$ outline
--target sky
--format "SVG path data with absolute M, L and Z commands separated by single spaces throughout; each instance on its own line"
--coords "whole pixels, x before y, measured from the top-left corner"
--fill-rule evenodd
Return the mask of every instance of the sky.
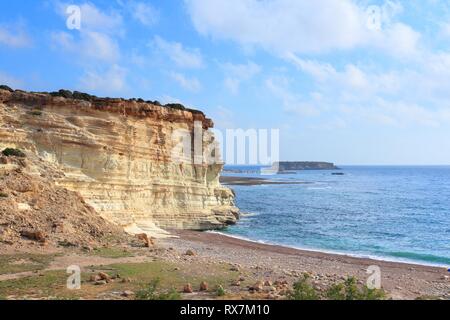
M 442 0 L 374 1 L 364 0 L 175 0 L 156 1 L 130 0 L 66 1 L 58 0 L 37 1 L 17 0 L 3 5 L 0 14 L 0 84 L 31 91 L 79 90 L 100 96 L 155 99 L 164 103 L 177 102 L 203 111 L 213 119 L 218 129 L 280 129 L 280 156 L 282 160 L 330 161 L 339 164 L 450 165 L 450 2 Z M 79 25 L 74 8 L 80 8 Z

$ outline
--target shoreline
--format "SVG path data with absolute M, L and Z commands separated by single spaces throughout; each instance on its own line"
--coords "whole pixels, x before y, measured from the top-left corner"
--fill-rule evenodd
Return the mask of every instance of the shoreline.
M 272 180 L 264 178 L 249 177 L 235 176 L 220 176 L 220 184 L 227 186 L 247 186 L 270 185 L 294 185 L 307 184 L 311 184 L 310 182 L 300 181 L 294 181 Z
M 247 242 L 269 246 L 284 248 L 289 249 L 296 250 L 300 252 L 311 252 L 319 254 L 323 254 L 340 256 L 359 259 L 366 259 L 376 261 L 396 263 L 419 266 L 432 267 L 448 270 L 450 267 L 450 265 L 441 264 L 437 263 L 428 263 L 420 261 L 410 260 L 406 259 L 404 260 L 387 257 L 375 256 L 360 254 L 355 254 L 323 249 L 323 250 L 316 248 L 305 248 L 274 243 L 268 242 L 261 240 L 254 240 L 247 238 L 235 235 L 228 234 L 218 231 L 203 231 L 206 233 L 215 234 L 230 238 Z
M 302 274 L 308 273 L 318 286 L 328 287 L 331 283 L 337 283 L 351 277 L 355 277 L 360 285 L 365 284 L 369 277 L 368 268 L 372 266 L 378 267 L 381 273 L 381 283 L 388 296 L 395 300 L 409 300 L 427 297 L 441 298 L 446 300 L 450 299 L 450 274 L 446 268 L 405 262 L 388 261 L 362 257 L 357 257 L 288 247 L 244 240 L 215 232 L 209 232 L 178 230 L 168 230 L 177 238 L 164 239 L 163 242 L 166 247 L 173 247 L 180 251 L 193 250 L 200 259 L 239 266 L 239 268 L 250 270 L 252 274 L 262 280 L 268 277 L 276 279 L 284 279 L 292 284 L 296 282 Z
M 208 242 L 213 243 L 220 242 L 227 245 L 239 246 L 243 248 L 255 250 L 263 252 L 273 252 L 290 255 L 298 256 L 317 257 L 322 259 L 343 261 L 350 262 L 357 262 L 366 264 L 370 261 L 373 265 L 377 264 L 382 264 L 403 267 L 411 267 L 431 269 L 441 272 L 447 272 L 448 267 L 415 262 L 403 261 L 396 261 L 380 259 L 373 257 L 365 257 L 342 253 L 331 252 L 293 247 L 284 245 L 265 243 L 253 240 L 232 236 L 215 231 L 200 231 L 178 230 L 170 230 L 170 233 L 173 234 L 182 239 L 198 241 L 208 243 Z

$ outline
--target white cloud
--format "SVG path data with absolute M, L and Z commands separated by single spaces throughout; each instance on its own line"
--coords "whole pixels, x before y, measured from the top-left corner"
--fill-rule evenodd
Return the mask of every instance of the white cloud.
M 307 60 L 300 58 L 292 53 L 286 54 L 286 59 L 292 63 L 301 71 L 311 76 L 316 81 L 323 85 L 324 83 L 341 88 L 352 89 L 370 89 L 374 84 L 369 82 L 368 75 L 362 70 L 354 64 L 350 64 L 346 65 L 343 71 L 338 71 L 330 63 L 324 63 L 314 60 Z
M 225 129 L 232 129 L 236 127 L 236 121 L 234 112 L 230 109 L 226 107 L 222 106 L 218 106 L 209 112 L 214 122 L 216 128 Z
M 300 70 L 312 76 L 319 81 L 324 81 L 328 79 L 332 76 L 336 74 L 336 71 L 332 65 L 328 64 L 320 63 L 316 61 L 302 59 L 293 53 L 291 52 L 285 55 L 286 60 L 292 63 Z
M 185 106 L 187 105 L 182 101 L 182 100 L 172 96 L 168 95 L 164 95 L 159 98 L 159 102 L 163 104 L 163 105 L 171 103 L 176 103 L 181 104 Z
M 124 32 L 123 19 L 120 13 L 113 10 L 107 12 L 103 12 L 94 5 L 90 3 L 84 3 L 79 5 L 81 12 L 81 29 L 75 32 L 63 31 L 59 31 L 51 33 L 52 46 L 69 54 L 77 60 L 89 65 L 101 62 L 107 63 L 111 65 L 117 63 L 121 56 L 121 51 L 117 39 L 123 36 Z M 57 11 L 65 20 L 67 17 L 66 8 L 68 7 L 68 3 L 57 2 Z
M 199 50 L 197 49 L 184 48 L 183 44 L 176 42 L 170 42 L 165 40 L 158 36 L 155 36 L 153 43 L 156 48 L 166 55 L 175 63 L 180 67 L 185 68 L 199 68 L 203 67 L 203 59 L 201 54 Z
M 188 78 L 184 75 L 180 73 L 173 72 L 169 74 L 173 80 L 174 80 L 181 86 L 185 89 L 192 92 L 199 92 L 202 88 L 202 86 L 200 82 L 197 78 L 193 77 L 192 78 Z
M 251 79 L 259 73 L 261 72 L 261 67 L 253 62 L 248 62 L 245 64 L 238 64 L 226 63 L 221 65 L 222 69 L 223 69 L 226 75 L 224 82 L 225 85 L 233 94 L 237 94 L 240 86 L 242 82 L 247 81 Z
M 23 86 L 23 81 L 12 76 L 8 74 L 1 72 L 0 73 L 0 84 L 9 86 L 13 88 L 19 88 Z
M 20 48 L 29 47 L 31 44 L 31 40 L 27 34 L 22 30 L 11 30 L 11 28 L 7 28 L 6 26 L 0 26 L 0 44 L 6 46 L 14 48 Z
M 79 58 L 89 59 L 93 59 L 105 62 L 112 63 L 117 61 L 121 55 L 119 46 L 115 40 L 106 34 L 93 31 L 85 31 L 79 34 L 79 38 L 75 38 L 72 34 L 64 31 L 55 32 L 51 35 L 53 46 L 66 52 L 76 56 Z
M 274 90 L 275 85 L 269 86 L 276 97 L 283 97 L 285 106 L 291 103 L 293 111 L 312 105 L 323 113 L 334 114 L 347 120 L 352 119 L 354 123 L 369 122 L 384 125 L 401 127 L 412 126 L 438 127 L 445 124 L 450 124 L 450 93 L 448 89 L 450 85 L 450 53 L 444 52 L 437 53 L 423 52 L 413 64 L 409 63 L 403 69 L 397 67 L 393 69 L 383 70 L 375 66 L 349 64 L 338 70 L 330 64 L 312 60 L 305 60 L 293 54 L 286 58 L 301 71 L 310 76 L 313 80 L 314 89 L 309 98 L 295 99 L 295 95 L 280 89 Z M 299 107 L 295 107 L 296 101 L 300 101 Z M 302 116 L 309 114 L 301 111 Z
M 302 116 L 316 116 L 320 114 L 320 111 L 315 105 L 312 101 L 307 101 L 298 95 L 294 93 L 292 89 L 289 88 L 290 83 L 289 79 L 282 77 L 274 77 L 266 79 L 265 84 L 266 88 L 276 97 L 281 100 L 284 111 L 290 113 Z
M 123 23 L 123 19 L 122 15 L 118 12 L 111 10 L 108 12 L 104 12 L 97 8 L 94 4 L 86 2 L 87 3 L 77 4 L 80 8 L 81 12 L 81 31 L 86 30 L 90 32 L 93 31 L 115 35 L 119 34 L 123 35 L 124 30 Z M 65 20 L 68 16 L 66 10 L 71 3 L 61 2 L 57 1 L 56 4 L 56 10 Z
M 395 17 L 402 11 L 402 7 L 397 2 L 387 1 L 381 8 L 381 17 L 382 29 L 378 31 L 368 28 L 368 16 L 366 8 L 351 0 L 270 0 L 266 1 L 252 0 L 185 0 L 190 16 L 197 31 L 203 35 L 218 39 L 233 40 L 244 47 L 257 46 L 279 55 L 284 55 L 289 52 L 296 53 L 318 53 L 349 49 L 360 47 L 375 47 L 390 54 L 403 55 L 415 51 L 420 35 L 409 26 L 394 21 Z
M 127 70 L 117 65 L 112 65 L 111 67 L 105 70 L 100 71 L 96 70 L 87 71 L 80 80 L 80 85 L 84 90 L 93 91 L 97 92 L 101 94 L 119 94 L 123 92 L 127 88 L 126 83 Z
M 159 12 L 152 6 L 146 3 L 142 2 L 131 2 L 130 8 L 132 16 L 138 21 L 144 25 L 147 26 L 152 26 L 156 24 L 159 20 Z
M 413 29 L 409 26 L 405 24 L 401 23 L 395 23 L 387 28 L 387 29 L 377 33 L 372 34 L 370 42 L 373 46 L 378 48 L 392 55 L 400 57 L 416 56 L 418 52 L 419 41 L 421 37 L 421 34 Z
M 243 45 L 256 45 L 275 52 L 282 53 L 287 51 L 298 52 L 319 52 L 334 49 L 351 48 L 362 41 L 364 24 L 363 15 L 360 9 L 349 0 L 276 0 L 268 1 L 246 0 L 185 0 L 189 13 L 196 28 L 201 34 L 216 38 L 236 41 Z

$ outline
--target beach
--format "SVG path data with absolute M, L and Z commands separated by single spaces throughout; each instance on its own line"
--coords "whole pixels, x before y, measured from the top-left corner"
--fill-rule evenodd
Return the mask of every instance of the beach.
M 449 273 L 446 268 L 406 263 L 377 260 L 289 248 L 281 246 L 270 245 L 243 240 L 216 233 L 172 230 L 171 233 L 177 236 L 177 238 L 164 239 L 163 244 L 181 251 L 188 250 L 193 250 L 197 253 L 198 257 L 207 261 L 235 264 L 241 268 L 250 270 L 253 278 L 262 280 L 269 279 L 273 280 L 284 279 L 293 284 L 304 273 L 310 274 L 315 284 L 319 287 L 326 287 L 332 284 L 343 280 L 350 276 L 356 277 L 360 284 L 364 284 L 369 276 L 367 272 L 368 266 L 378 266 L 381 271 L 381 283 L 382 287 L 391 299 L 413 299 L 429 297 L 443 299 L 450 299 L 450 284 Z
M 405 300 L 450 300 L 450 280 L 446 268 L 406 263 L 385 261 L 297 249 L 248 241 L 213 232 L 170 230 L 171 237 L 153 240 L 149 248 L 138 240 L 125 243 L 88 249 L 37 246 L 30 242 L 19 247 L 3 246 L 0 258 L 0 299 L 15 300 L 30 299 L 34 300 L 61 299 L 127 300 L 134 299 L 153 281 L 159 281 L 158 292 L 176 291 L 175 299 L 192 300 L 288 300 L 294 284 L 307 275 L 310 283 L 317 292 L 324 294 L 334 285 L 343 283 L 350 277 L 354 277 L 359 287 L 366 285 L 369 276 L 367 269 L 376 265 L 381 270 L 381 287 L 385 293 L 384 299 Z M 66 289 L 67 266 L 76 266 L 80 268 L 83 281 L 80 290 Z M 224 289 L 225 295 L 219 297 L 216 290 L 219 286 Z M 106 277 L 107 281 L 102 281 L 99 276 Z M 200 289 L 203 283 L 207 290 Z

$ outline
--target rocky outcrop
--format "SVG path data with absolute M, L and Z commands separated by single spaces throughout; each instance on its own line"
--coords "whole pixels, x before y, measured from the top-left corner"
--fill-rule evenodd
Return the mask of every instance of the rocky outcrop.
M 234 204 L 234 196 L 231 190 L 220 185 L 219 175 L 223 167 L 221 163 L 209 164 L 190 161 L 179 163 L 173 161 L 173 151 L 177 141 L 171 139 L 173 132 L 180 129 L 193 132 L 195 120 L 200 123 L 204 141 L 210 142 L 215 139 L 209 129 L 214 125 L 202 112 L 186 109 L 179 105 L 163 106 L 156 102 L 145 102 L 141 100 L 132 100 L 101 98 L 64 91 L 55 94 L 37 93 L 0 89 L 0 148 L 14 147 L 36 155 L 43 161 L 57 166 L 64 174 L 55 181 L 59 186 L 79 192 L 88 204 L 107 220 L 122 226 L 131 233 L 143 233 L 156 227 L 204 230 L 220 228 L 235 223 L 238 218 L 238 210 Z

